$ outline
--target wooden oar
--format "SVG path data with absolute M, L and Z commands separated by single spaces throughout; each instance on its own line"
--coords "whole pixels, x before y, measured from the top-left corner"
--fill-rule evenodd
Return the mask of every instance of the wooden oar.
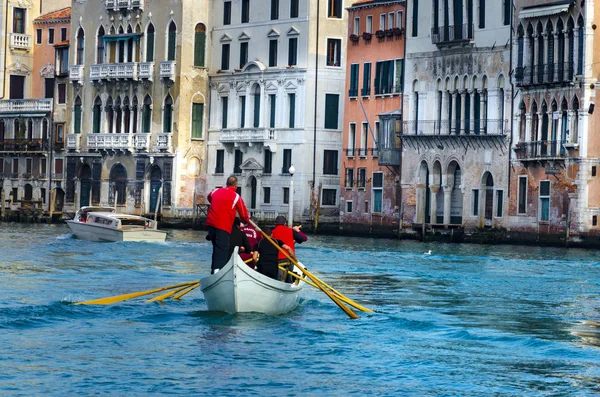
M 328 288 L 331 293 L 339 299 L 349 305 L 361 311 L 373 313 L 374 311 L 363 306 L 350 299 L 336 291 L 323 282 L 321 282 L 321 285 Z M 300 276 L 292 271 L 293 272 L 288 272 L 288 274 L 316 288 L 318 288 L 316 284 Z M 283 271 L 287 270 L 281 266 L 278 267 Z
M 349 317 L 356 320 L 359 316 L 350 309 L 344 305 L 341 301 L 332 294 L 324 287 L 316 281 L 304 267 L 298 266 L 306 275 L 312 279 L 320 290 L 324 293 L 346 313 Z M 299 263 L 295 260 L 284 250 L 269 236 L 255 223 L 250 219 L 250 224 L 254 227 L 272 244 L 289 259 L 292 263 L 296 264 Z
M 168 290 L 175 289 L 186 286 L 190 286 L 200 282 L 196 280 L 191 282 L 178 284 L 176 285 L 154 289 L 145 291 L 137 292 L 121 295 L 98 299 L 74 303 L 77 305 L 107 305 L 139 297 L 156 293 Z
M 146 302 L 163 301 L 163 300 L 172 296 L 190 287 L 187 285 L 185 286 L 171 290 L 165 293 L 155 297 L 147 300 Z
M 173 296 L 173 299 L 179 299 L 186 294 L 192 291 L 200 286 L 200 283 L 196 283 L 198 284 L 195 284 L 179 293 Z

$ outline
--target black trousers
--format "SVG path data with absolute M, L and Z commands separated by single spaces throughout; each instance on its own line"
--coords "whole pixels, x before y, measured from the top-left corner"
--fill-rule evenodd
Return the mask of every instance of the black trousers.
M 229 242 L 230 234 L 220 229 L 215 228 L 209 225 L 207 228 L 209 236 L 213 246 L 212 263 L 211 268 L 211 272 L 214 273 L 216 269 L 220 269 L 225 266 L 229 259 Z

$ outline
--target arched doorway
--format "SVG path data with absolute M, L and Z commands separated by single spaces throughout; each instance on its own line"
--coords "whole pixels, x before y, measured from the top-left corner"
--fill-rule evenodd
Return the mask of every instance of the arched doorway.
M 493 210 L 494 182 L 491 173 L 486 172 L 482 179 L 484 193 L 485 194 L 484 201 L 484 225 L 489 228 L 492 224 L 493 214 Z
M 54 210 L 56 212 L 62 212 L 64 204 L 65 192 L 61 188 L 57 188 L 55 189 L 56 193 L 55 195 Z
M 25 184 L 24 189 L 24 200 L 27 201 L 32 201 L 33 195 L 33 188 L 31 184 Z
M 127 176 L 127 172 L 125 168 L 122 164 L 115 164 L 112 168 L 110 174 L 109 181 L 110 179 L 109 199 L 109 203 L 114 206 L 115 200 L 115 194 L 117 197 L 117 205 L 126 205 L 126 194 Z
M 417 223 L 428 223 L 430 218 L 430 202 L 429 179 L 429 172 L 427 163 L 424 161 L 422 161 L 419 168 L 418 178 L 417 197 L 417 210 L 416 219 Z
M 154 165 L 150 172 L 150 202 L 149 211 L 153 213 L 160 210 L 161 204 L 159 199 L 159 195 L 161 190 L 162 184 L 162 173 L 160 167 Z
M 439 161 L 437 161 L 433 164 L 433 168 L 432 179 L 430 189 L 432 192 L 431 202 L 432 204 L 431 206 L 433 211 L 432 216 L 431 223 L 442 224 L 444 219 L 444 194 L 441 188 L 442 180 L 441 165 Z
M 92 184 L 92 174 L 90 166 L 84 163 L 80 170 L 80 190 L 79 194 L 80 200 L 80 207 L 86 206 L 90 205 L 91 194 Z
M 248 182 L 250 186 L 250 208 L 252 209 L 256 209 L 257 207 L 257 181 L 255 177 L 254 176 L 250 176 Z
M 450 214 L 450 224 L 458 225 L 462 225 L 463 217 L 463 193 L 461 188 L 462 182 L 462 172 L 460 166 L 456 161 L 452 161 L 448 167 L 447 181 L 448 187 L 451 191 Z

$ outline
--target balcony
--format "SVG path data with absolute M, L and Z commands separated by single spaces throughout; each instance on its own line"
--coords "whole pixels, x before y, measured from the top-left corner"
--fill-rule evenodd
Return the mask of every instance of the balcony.
M 471 41 L 474 39 L 474 24 L 463 24 L 461 25 L 450 25 L 432 28 L 431 32 L 432 44 L 439 45 L 447 45 Z
M 377 148 L 369 148 L 368 151 L 371 154 L 372 158 L 378 158 L 379 156 L 379 149 Z
M 360 148 L 356 149 L 356 154 L 357 154 L 359 158 L 366 158 L 367 156 L 367 148 Z
M 71 65 L 69 68 L 69 77 L 71 82 L 83 82 L 84 76 L 84 66 L 82 65 Z
M 261 128 L 243 128 L 239 129 L 222 130 L 220 137 L 220 141 L 224 143 L 257 143 L 271 141 L 275 141 L 275 130 L 271 129 Z
M 134 149 L 137 151 L 148 151 L 150 147 L 150 134 L 147 134 L 143 133 L 141 134 L 135 134 L 134 137 Z
M 518 160 L 523 161 L 557 160 L 563 160 L 569 156 L 569 149 L 571 148 L 575 149 L 575 145 L 569 144 L 567 142 L 557 141 L 543 140 L 541 141 L 519 142 L 514 149 Z M 571 147 L 567 148 L 568 144 Z
M 106 0 L 106 9 L 111 10 L 117 11 L 126 9 L 129 10 L 137 8 L 143 9 L 144 4 L 144 0 Z
M 133 62 L 129 63 L 121 63 L 99 64 L 90 65 L 90 77 L 91 81 L 98 80 L 128 79 L 137 81 L 138 77 L 138 64 Z
M 356 148 L 346 148 L 345 151 L 346 157 L 349 158 L 355 158 Z
M 43 153 L 49 151 L 49 144 L 48 140 L 38 139 L 29 140 L 21 139 L 5 139 L 0 141 L 0 153 Z
M 531 66 L 519 67 L 515 68 L 515 84 L 520 87 L 525 87 L 539 85 L 557 85 L 572 84 L 574 81 L 575 74 L 574 63 L 557 63 L 555 64 L 547 64 Z
M 89 134 L 87 137 L 87 150 L 116 150 L 127 151 L 131 149 L 132 145 L 132 134 Z
M 72 150 L 77 152 L 81 151 L 80 150 L 81 135 L 77 134 L 67 134 L 66 139 L 67 137 L 66 144 L 66 149 L 68 150 Z
M 172 133 L 158 133 L 157 136 L 157 144 L 155 148 L 158 151 L 165 151 L 172 152 Z
M 50 98 L 46 99 L 22 99 L 0 100 L 0 114 L 3 113 L 51 113 L 53 110 L 53 100 Z
M 20 50 L 31 51 L 31 36 L 29 35 L 17 33 L 10 33 L 10 50 Z
M 138 64 L 138 78 L 141 79 L 146 79 L 150 81 L 153 81 L 154 69 L 154 62 L 143 62 Z
M 486 120 L 465 120 L 464 122 L 455 120 L 450 121 L 446 120 L 417 120 L 403 122 L 403 127 L 401 135 L 406 136 L 431 137 L 450 136 L 473 137 L 496 136 L 504 136 L 506 131 L 508 120 L 490 119 Z
M 175 80 L 176 66 L 176 61 L 164 61 L 160 62 L 160 78 L 165 78 L 173 81 Z

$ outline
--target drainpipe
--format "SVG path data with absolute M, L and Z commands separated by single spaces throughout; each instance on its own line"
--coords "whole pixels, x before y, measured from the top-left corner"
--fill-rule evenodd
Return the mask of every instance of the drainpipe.
M 317 128 L 317 121 L 318 99 L 318 78 L 319 56 L 319 38 L 320 16 L 320 0 L 317 0 L 316 34 L 315 39 L 316 48 L 315 53 L 315 78 L 314 101 L 313 136 L 313 159 L 312 182 L 312 190 L 311 195 L 315 196 L 314 195 L 314 191 L 316 184 L 316 150 Z
M 508 177 L 507 188 L 508 192 L 507 196 L 510 209 L 511 185 L 511 166 L 512 150 L 513 136 L 514 104 L 514 89 L 513 76 L 514 72 L 512 66 L 513 68 L 513 24 L 511 21 L 510 29 L 510 34 L 509 39 L 510 45 L 509 60 L 510 64 L 509 69 L 510 71 L 509 76 L 511 87 L 511 100 L 510 121 L 511 131 L 509 140 L 508 157 Z M 513 13 L 514 9 L 514 0 L 511 0 L 511 20 L 512 22 L 514 17 Z

